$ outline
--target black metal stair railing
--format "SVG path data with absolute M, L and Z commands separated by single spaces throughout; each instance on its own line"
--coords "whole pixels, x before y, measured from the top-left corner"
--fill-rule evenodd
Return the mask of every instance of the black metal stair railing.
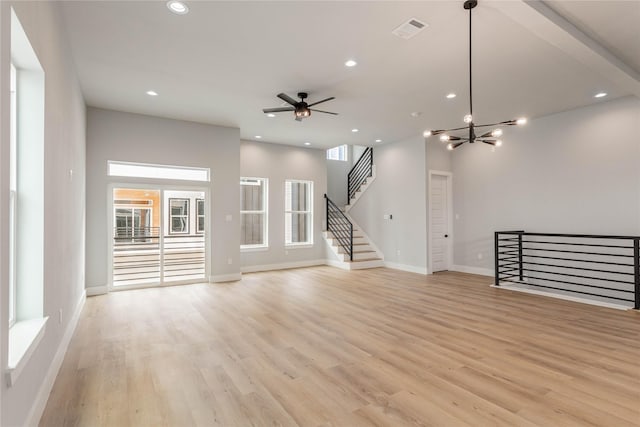
M 353 224 L 339 208 L 335 203 L 328 198 L 325 193 L 326 206 L 327 231 L 332 233 L 333 236 L 349 257 L 350 260 L 353 261 Z
M 521 285 L 541 288 L 598 298 L 606 301 L 631 303 L 635 309 L 640 309 L 640 236 L 596 235 L 546 233 L 531 233 L 523 231 L 495 231 L 495 286 L 507 282 Z
M 359 190 L 361 185 L 365 182 L 367 178 L 373 175 L 373 147 L 368 147 L 363 153 L 348 174 L 348 194 L 347 203 L 350 203 L 351 199 L 355 196 L 355 193 Z

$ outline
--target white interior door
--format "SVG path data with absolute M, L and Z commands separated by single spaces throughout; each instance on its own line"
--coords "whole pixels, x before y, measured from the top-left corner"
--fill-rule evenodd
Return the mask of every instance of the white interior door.
M 449 269 L 450 262 L 449 257 L 449 246 L 450 242 L 449 235 L 449 204 L 448 183 L 449 175 L 431 175 L 430 196 L 430 203 L 431 209 L 430 214 L 431 228 L 431 260 L 432 272 L 444 271 Z

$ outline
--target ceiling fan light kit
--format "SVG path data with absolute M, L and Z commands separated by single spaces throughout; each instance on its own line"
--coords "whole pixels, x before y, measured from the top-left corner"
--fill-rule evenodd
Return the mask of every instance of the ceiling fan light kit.
M 495 126 L 505 126 L 522 125 L 526 124 L 527 119 L 523 118 L 510 120 L 494 123 L 478 125 L 474 123 L 473 118 L 472 87 L 472 9 L 477 6 L 477 0 L 465 0 L 463 8 L 469 11 L 469 110 L 469 114 L 465 115 L 463 120 L 467 125 L 463 127 L 443 130 L 428 130 L 423 133 L 425 138 L 432 136 L 440 135 L 440 141 L 447 143 L 447 149 L 452 150 L 466 143 L 474 143 L 477 141 L 499 148 L 502 144 L 502 140 L 498 139 L 503 133 L 502 129 Z M 494 127 L 494 129 L 480 135 L 476 135 L 476 128 Z M 450 133 L 458 131 L 464 131 L 462 136 L 453 135 Z
M 271 114 L 279 112 L 294 112 L 295 121 L 301 121 L 305 118 L 310 117 L 312 111 L 332 115 L 339 115 L 337 113 L 311 108 L 316 105 L 335 99 L 335 97 L 329 97 L 313 103 L 309 104 L 304 100 L 309 96 L 306 92 L 300 92 L 296 95 L 301 99 L 297 101 L 284 93 L 279 94 L 276 96 L 291 106 L 263 109 L 263 113 L 267 114 Z

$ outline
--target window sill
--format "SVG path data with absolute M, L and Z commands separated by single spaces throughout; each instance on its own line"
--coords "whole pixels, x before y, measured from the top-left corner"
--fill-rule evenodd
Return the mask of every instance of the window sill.
M 300 244 L 286 244 L 285 247 L 287 249 L 298 249 L 313 248 L 315 244 L 311 243 L 302 243 Z
M 269 250 L 269 247 L 267 246 L 249 246 L 245 247 L 241 247 L 241 252 L 252 252 L 265 251 Z
M 8 366 L 6 372 L 6 376 L 7 386 L 10 387 L 16 383 L 17 379 L 33 354 L 44 335 L 48 317 L 16 322 L 9 330 Z

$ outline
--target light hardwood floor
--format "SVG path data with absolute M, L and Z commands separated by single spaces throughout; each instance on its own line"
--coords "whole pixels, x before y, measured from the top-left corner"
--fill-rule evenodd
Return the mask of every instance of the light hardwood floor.
M 640 425 L 640 314 L 490 288 L 491 278 L 455 273 L 426 276 L 387 269 L 345 271 L 329 267 L 312 268 L 243 275 L 242 281 L 224 284 L 204 284 L 121 292 L 88 299 L 40 424 L 44 426 L 180 426 L 201 425 L 248 426 L 252 425 L 321 426 L 411 425 L 468 426 L 623 426 Z

